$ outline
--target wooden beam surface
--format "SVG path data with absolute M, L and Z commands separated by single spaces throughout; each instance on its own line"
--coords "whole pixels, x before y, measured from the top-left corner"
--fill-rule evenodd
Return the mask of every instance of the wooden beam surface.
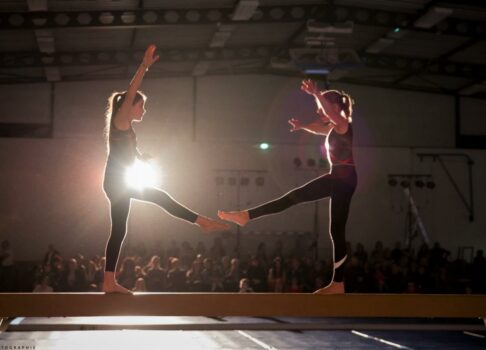
M 486 295 L 444 295 L 422 294 L 356 294 L 330 295 L 263 293 L 142 293 L 131 295 L 92 293 L 0 293 L 0 317 L 108 316 L 271 316 L 332 317 L 432 317 L 461 318 L 486 317 Z

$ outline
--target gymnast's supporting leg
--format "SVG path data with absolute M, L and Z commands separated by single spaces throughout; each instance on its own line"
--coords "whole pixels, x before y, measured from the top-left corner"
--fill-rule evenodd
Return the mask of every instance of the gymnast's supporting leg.
M 148 188 L 138 191 L 132 191 L 120 194 L 110 196 L 110 203 L 112 227 L 111 234 L 106 247 L 106 262 L 103 291 L 108 292 L 130 293 L 130 291 L 117 283 L 115 276 L 116 266 L 123 241 L 126 235 L 127 225 L 127 219 L 129 214 L 131 198 L 153 203 L 159 206 L 172 215 L 183 220 L 199 225 L 203 231 L 208 232 L 228 229 L 228 225 L 199 215 L 191 211 L 176 201 L 165 192 L 156 188 Z
M 163 209 L 171 215 L 175 217 L 197 225 L 205 232 L 210 232 L 230 229 L 228 225 L 211 219 L 198 214 L 190 210 L 181 204 L 179 203 L 166 192 L 154 187 L 149 188 L 146 188 L 140 191 L 134 191 L 132 198 L 152 203 L 157 205 Z
M 301 203 L 318 200 L 330 196 L 331 192 L 333 179 L 331 174 L 326 174 L 311 181 L 304 185 L 289 192 L 283 196 L 275 200 L 270 201 L 259 206 L 248 210 L 231 212 L 218 211 L 218 216 L 222 219 L 235 223 L 241 226 L 246 225 L 248 221 L 259 217 L 282 212 L 290 207 Z
M 354 187 L 348 185 L 338 181 L 336 181 L 333 187 L 330 204 L 330 233 L 333 250 L 333 277 L 331 283 L 327 286 L 315 292 L 319 294 L 337 294 L 344 293 L 344 263 L 347 257 L 346 252 L 346 248 L 345 229 L 348 216 L 351 199 L 354 192 Z
M 109 198 L 110 202 L 111 224 L 111 233 L 106 248 L 106 261 L 103 286 L 102 291 L 109 293 L 117 292 L 120 293 L 130 293 L 130 291 L 116 282 L 115 274 L 117 262 L 122 244 L 126 234 L 127 226 L 127 220 L 130 209 L 130 197 L 126 196 L 118 196 Z

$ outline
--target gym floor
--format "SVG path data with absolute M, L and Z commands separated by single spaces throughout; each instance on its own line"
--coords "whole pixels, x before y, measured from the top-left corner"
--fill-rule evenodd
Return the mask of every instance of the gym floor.
M 24 346 L 24 349 L 161 349 L 264 349 L 268 350 L 287 349 L 420 349 L 486 349 L 486 328 L 481 320 L 469 320 L 367 319 L 292 318 L 212 317 L 57 317 L 55 318 L 18 318 L 11 320 L 9 330 L 0 334 L 0 348 L 7 346 Z M 312 330 L 313 326 L 324 330 Z

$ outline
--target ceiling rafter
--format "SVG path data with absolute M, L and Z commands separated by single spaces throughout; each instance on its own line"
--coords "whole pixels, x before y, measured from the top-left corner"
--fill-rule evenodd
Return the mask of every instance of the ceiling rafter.
M 0 53 L 0 68 L 26 68 L 30 67 L 71 66 L 133 65 L 138 63 L 143 54 L 142 50 L 124 50 L 108 51 L 55 52 L 51 54 L 36 52 L 24 52 Z M 384 69 L 413 74 L 420 70 L 425 73 L 451 76 L 469 79 L 486 79 L 486 65 L 475 64 L 447 61 L 439 61 L 431 64 L 430 60 L 422 58 L 379 54 L 362 53 L 360 57 L 364 67 Z M 183 48 L 159 49 L 160 62 L 184 62 L 211 61 L 230 61 L 250 59 L 258 59 L 267 60 L 287 54 L 289 49 L 305 49 L 305 47 L 291 46 L 284 48 L 280 46 L 243 46 L 245 47 L 201 48 Z M 340 64 L 334 66 L 339 68 L 354 68 L 356 64 L 347 64 L 344 57 Z
M 203 9 L 144 9 L 92 11 L 52 11 L 31 13 L 27 12 L 0 12 L 0 29 L 6 30 L 25 29 L 86 28 L 130 28 L 155 27 L 173 25 L 233 23 L 232 18 L 233 8 L 205 8 Z M 464 20 L 455 18 L 448 18 L 429 29 L 420 29 L 413 26 L 415 15 L 407 13 L 380 10 L 358 7 L 334 5 L 288 5 L 286 6 L 267 6 L 259 7 L 253 17 L 246 21 L 238 21 L 239 24 L 293 22 L 301 22 L 311 18 L 324 21 L 335 22 L 352 21 L 357 24 L 392 28 L 397 26 L 413 31 L 470 37 L 483 37 L 486 32 L 486 23 L 479 21 Z

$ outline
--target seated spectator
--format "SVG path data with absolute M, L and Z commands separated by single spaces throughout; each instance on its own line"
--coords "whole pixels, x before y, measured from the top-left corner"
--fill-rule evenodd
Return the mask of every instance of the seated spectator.
M 147 292 L 160 292 L 165 290 L 166 284 L 166 277 L 167 273 L 160 265 L 160 256 L 154 255 L 151 259 L 149 263 L 144 267 L 144 272 L 146 287 Z
M 347 293 L 354 293 L 362 291 L 364 284 L 366 276 L 363 263 L 356 255 L 353 255 L 350 260 L 345 270 L 345 288 Z
M 59 259 L 61 256 L 53 244 L 49 244 L 48 247 L 48 249 L 44 256 L 44 258 L 42 264 L 44 266 L 53 264 L 55 259 Z
M 87 289 L 86 274 L 85 269 L 81 266 L 79 266 L 77 261 L 75 258 L 71 258 L 67 264 L 67 268 L 62 271 L 59 282 L 59 287 L 60 291 L 67 292 L 77 292 L 86 291 Z
M 253 256 L 251 259 L 250 265 L 247 270 L 247 277 L 250 281 L 250 285 L 252 289 L 256 292 L 267 292 L 267 274 L 264 269 L 261 265 L 260 262 L 256 256 Z
M 90 290 L 98 290 L 98 286 L 100 285 L 101 281 L 99 272 L 96 264 L 94 260 L 90 260 L 87 267 L 86 272 L 86 282 L 90 288 Z
M 131 290 L 134 292 L 146 292 L 146 286 L 144 278 L 140 277 L 141 278 L 137 278 L 134 288 Z
M 172 257 L 170 261 L 169 269 L 167 275 L 167 287 L 168 291 L 177 292 L 182 292 L 186 291 L 186 283 L 185 279 L 186 273 L 180 266 L 180 262 L 178 258 Z
M 50 284 L 50 280 L 48 276 L 46 274 L 42 279 L 40 283 L 36 285 L 33 291 L 35 293 L 51 293 L 53 292 L 53 288 Z
M 242 278 L 239 285 L 239 293 L 251 293 L 255 291 L 251 288 L 249 279 L 245 278 Z
M 117 279 L 118 283 L 131 291 L 134 287 L 137 279 L 136 271 L 136 267 L 134 259 L 128 257 L 123 260 L 122 266 L 118 274 Z
M 225 275 L 223 283 L 224 287 L 225 292 L 237 292 L 239 288 L 239 283 L 241 279 L 242 273 L 240 267 L 240 260 L 236 258 L 232 258 L 231 261 L 230 265 L 230 269 L 226 275 Z
M 285 283 L 285 271 L 283 267 L 281 257 L 275 257 L 269 270 L 268 277 L 268 291 L 271 292 L 279 293 L 283 292 Z
M 204 288 L 202 278 L 202 260 L 200 255 L 197 256 L 200 258 L 196 258 L 193 262 L 189 270 L 187 270 L 186 275 L 186 282 L 188 286 L 188 291 L 193 292 L 203 292 Z
M 292 257 L 290 266 L 286 270 L 287 273 L 285 291 L 289 292 L 298 290 L 298 292 L 302 292 L 302 286 L 303 272 L 300 261 L 296 256 Z

